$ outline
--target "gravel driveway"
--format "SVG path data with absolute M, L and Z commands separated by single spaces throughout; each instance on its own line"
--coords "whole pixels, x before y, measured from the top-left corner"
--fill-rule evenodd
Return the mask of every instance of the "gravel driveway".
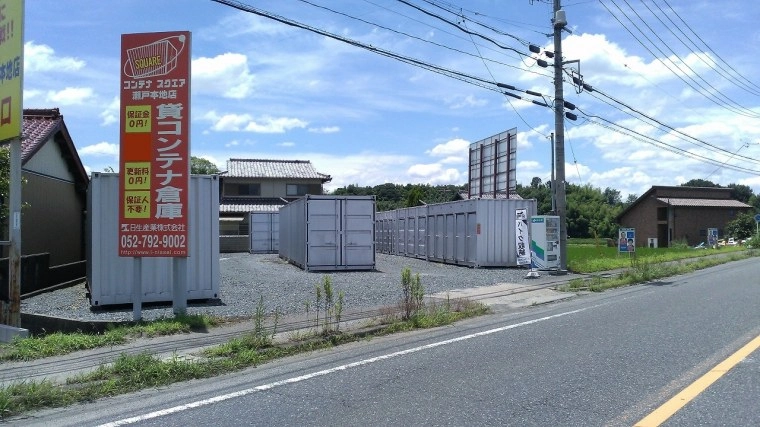
M 474 268 L 429 262 L 423 260 L 376 253 L 376 271 L 306 272 L 280 259 L 277 254 L 261 254 L 233 253 L 220 256 L 220 300 L 190 302 L 188 309 L 189 314 L 207 313 L 227 317 L 252 316 L 261 295 L 267 311 L 272 312 L 277 308 L 281 314 L 304 314 L 306 301 L 310 301 L 313 308 L 316 293 L 315 286 L 321 285 L 324 275 L 330 275 L 335 295 L 342 290 L 345 295 L 344 310 L 351 310 L 396 305 L 401 298 L 401 270 L 408 266 L 413 273 L 419 273 L 426 294 L 456 289 L 477 287 L 507 282 L 520 283 L 525 282 L 526 269 L 514 268 Z M 119 306 L 91 309 L 84 286 L 77 285 L 72 287 L 31 297 L 22 301 L 22 312 L 81 320 L 132 321 L 132 306 Z M 172 316 L 171 301 L 167 304 L 145 304 L 142 312 L 144 321 Z

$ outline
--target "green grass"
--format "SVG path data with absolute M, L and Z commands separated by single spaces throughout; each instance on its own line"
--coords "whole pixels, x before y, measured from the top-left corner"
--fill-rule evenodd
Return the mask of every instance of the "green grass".
M 737 260 L 760 256 L 760 251 L 754 250 L 724 251 L 725 256 L 719 257 L 707 257 L 685 260 L 676 258 L 674 261 L 665 263 L 651 262 L 652 257 L 637 258 L 629 268 L 625 269 L 619 274 L 608 277 L 595 276 L 585 279 L 573 279 L 566 285 L 560 286 L 557 290 L 566 291 L 573 291 L 588 290 L 594 292 L 599 292 L 609 289 L 636 284 L 687 273 Z
M 617 247 L 607 247 L 603 241 L 598 246 L 586 240 L 580 241 L 573 239 L 568 243 L 567 250 L 568 270 L 578 273 L 590 273 L 631 267 L 638 262 L 653 264 L 692 258 L 705 257 L 712 255 L 747 251 L 743 246 L 725 247 L 718 249 L 704 249 L 696 250 L 684 246 L 676 248 L 636 248 L 635 257 L 630 254 L 619 254 Z
M 221 323 L 221 318 L 205 315 L 179 315 L 173 318 L 166 318 L 148 322 L 143 322 L 130 326 L 122 326 L 109 328 L 105 333 L 96 335 L 84 333 L 63 333 L 59 332 L 19 339 L 7 344 L 0 345 L 0 361 L 21 360 L 30 360 L 53 356 L 66 354 L 77 351 L 124 344 L 129 340 L 138 337 L 152 337 L 185 333 L 202 330 L 215 326 Z

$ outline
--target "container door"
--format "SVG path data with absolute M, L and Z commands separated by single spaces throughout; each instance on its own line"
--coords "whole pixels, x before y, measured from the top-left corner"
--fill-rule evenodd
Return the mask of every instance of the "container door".
M 416 254 L 415 246 L 416 236 L 416 217 L 412 216 L 410 212 L 410 215 L 407 219 L 407 231 L 406 235 L 407 241 L 407 256 L 415 256 Z
M 339 220 L 339 201 L 334 199 L 321 200 L 319 199 L 309 199 L 307 205 L 307 224 L 308 229 L 307 234 L 307 250 L 306 265 L 310 267 L 313 266 L 335 266 L 340 265 L 340 257 L 339 246 L 340 242 L 339 231 L 340 227 Z
M 461 263 L 466 262 L 466 249 L 467 245 L 466 232 L 466 213 L 458 213 L 455 217 L 456 225 L 455 223 L 454 249 L 455 251 L 453 255 L 456 262 Z
M 446 214 L 445 217 L 445 226 L 446 228 L 444 241 L 445 243 L 445 249 L 444 258 L 450 261 L 454 261 L 454 247 L 455 227 L 455 223 L 456 219 L 454 214 Z
M 343 224 L 342 265 L 348 267 L 374 265 L 375 256 L 373 245 L 374 202 L 372 200 L 362 199 L 358 200 L 342 199 Z
M 435 215 L 435 249 L 434 247 L 435 254 L 435 259 L 443 261 L 445 258 L 445 235 L 446 231 L 445 224 L 445 215 Z
M 476 265 L 477 259 L 477 246 L 478 238 L 482 238 L 477 234 L 481 233 L 477 221 L 478 218 L 476 213 L 472 212 L 467 215 L 467 224 L 466 228 L 467 238 L 467 253 L 466 258 L 467 262 Z
M 271 214 L 267 213 L 253 213 L 250 217 L 250 225 L 251 253 L 267 253 L 271 251 L 271 236 L 272 232 L 271 225 Z
M 274 211 L 271 215 L 271 253 L 277 253 L 279 250 L 279 213 Z
M 417 250 L 416 252 L 419 257 L 423 258 L 427 257 L 426 247 L 427 235 L 426 224 L 427 220 L 427 216 L 418 216 L 417 227 Z

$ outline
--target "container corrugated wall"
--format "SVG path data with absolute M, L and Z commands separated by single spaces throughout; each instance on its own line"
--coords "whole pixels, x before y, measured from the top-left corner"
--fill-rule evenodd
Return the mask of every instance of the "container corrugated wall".
M 249 221 L 250 253 L 279 253 L 279 212 L 251 212 Z
M 308 195 L 280 208 L 279 215 L 279 256 L 308 271 L 371 270 L 375 268 L 375 196 L 350 196 Z
M 381 253 L 425 259 L 432 261 L 476 267 L 504 267 L 517 266 L 516 231 L 516 209 L 527 209 L 529 217 L 536 212 L 536 200 L 488 199 L 472 199 L 396 210 L 378 213 L 376 226 L 378 237 L 377 248 Z
M 134 258 L 118 256 L 118 219 L 119 175 L 113 174 L 93 173 L 88 191 L 87 249 L 88 258 L 87 275 L 91 305 L 96 306 L 132 303 L 133 269 Z M 191 176 L 188 190 L 190 194 L 189 201 L 189 256 L 187 262 L 187 300 L 219 298 L 219 189 L 218 176 Z M 142 257 L 142 280 L 143 302 L 155 302 L 172 301 L 172 258 L 158 257 Z

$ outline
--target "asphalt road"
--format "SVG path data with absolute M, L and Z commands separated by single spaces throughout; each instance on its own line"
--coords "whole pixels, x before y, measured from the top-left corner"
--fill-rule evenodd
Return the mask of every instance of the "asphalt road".
M 192 382 L 53 411 L 45 411 L 18 422 L 25 425 L 94 425 L 110 422 L 163 426 L 211 425 L 482 425 L 557 426 L 634 425 L 760 334 L 760 263 L 750 258 L 658 283 L 640 285 L 511 313 L 499 313 L 444 328 L 396 335 L 286 359 L 220 378 Z M 760 425 L 760 351 L 754 350 L 662 424 L 672 426 L 717 425 L 745 426 Z

